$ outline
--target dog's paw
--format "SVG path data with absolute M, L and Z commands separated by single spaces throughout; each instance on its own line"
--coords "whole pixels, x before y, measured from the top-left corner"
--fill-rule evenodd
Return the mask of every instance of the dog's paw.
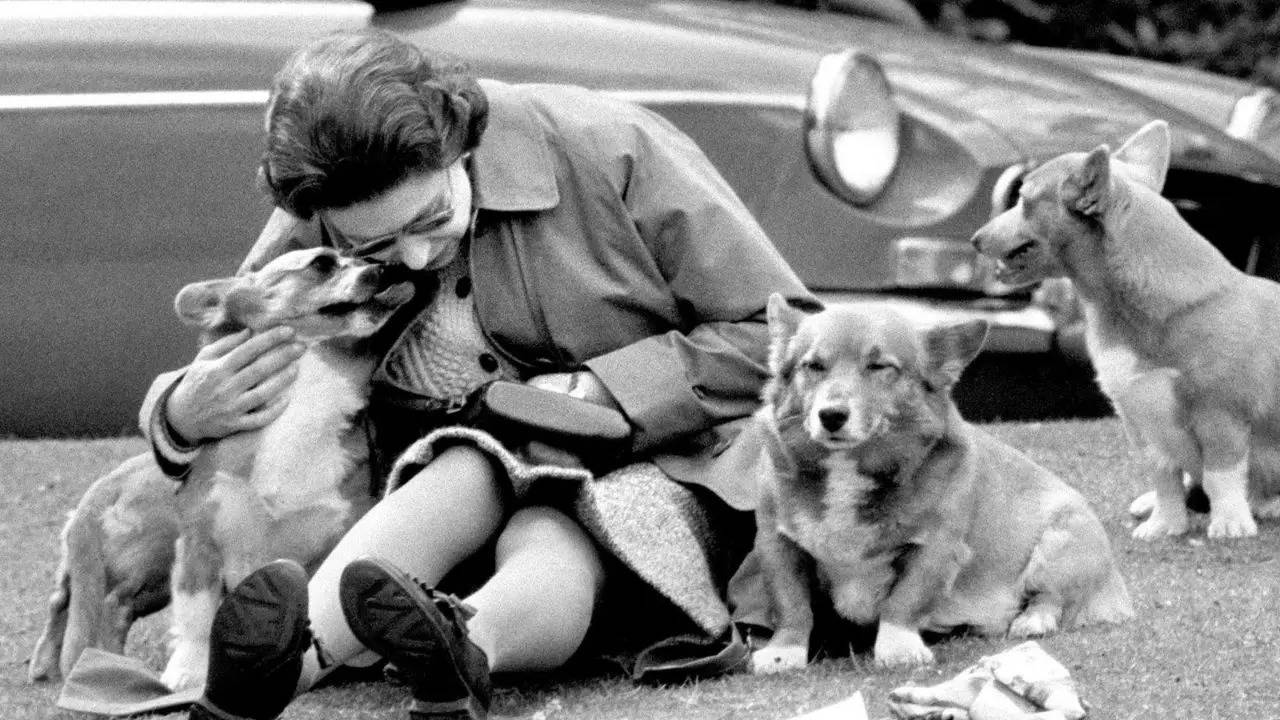
M 879 667 L 887 669 L 905 668 L 932 665 L 935 661 L 933 653 L 925 644 L 919 633 L 911 629 L 892 626 L 881 623 L 874 646 L 873 654 L 875 663 Z
M 1128 512 L 1131 517 L 1137 520 L 1142 520 L 1148 518 L 1152 513 L 1156 505 L 1156 494 L 1154 490 L 1150 490 L 1141 494 L 1134 499 L 1128 507 Z
M 877 666 L 884 669 L 901 669 L 934 665 L 935 661 L 933 652 L 921 642 L 916 647 L 897 647 L 881 651 L 878 647 L 874 653 L 874 661 Z
M 175 692 L 203 684 L 206 680 L 208 648 L 179 646 L 173 652 L 161 676 L 161 682 Z
M 752 653 L 751 662 L 751 673 L 756 674 L 772 674 L 801 669 L 807 664 L 807 648 L 797 645 L 785 645 L 783 646 L 768 646 Z
M 1246 511 L 1242 513 L 1212 512 L 1206 535 L 1211 539 L 1230 539 L 1257 536 L 1257 525 L 1250 513 Z
M 1145 541 L 1152 541 L 1167 537 L 1183 535 L 1189 530 L 1189 522 L 1185 516 L 1173 519 L 1168 518 L 1158 513 L 1154 513 L 1151 517 L 1134 528 L 1131 535 L 1135 539 Z
M 1057 608 L 1033 605 L 1012 620 L 1007 634 L 1011 638 L 1024 638 L 1039 637 L 1056 632 L 1059 627 L 1059 620 L 1060 612 Z

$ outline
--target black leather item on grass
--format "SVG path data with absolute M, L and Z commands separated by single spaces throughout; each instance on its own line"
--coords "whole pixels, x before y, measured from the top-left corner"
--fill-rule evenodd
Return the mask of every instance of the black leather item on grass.
M 214 617 L 210 641 L 209 667 L 204 696 L 190 709 L 189 720 L 269 720 L 280 715 L 293 698 L 301 672 L 303 656 L 311 641 L 307 612 L 308 600 L 306 571 L 293 560 L 276 560 L 251 573 L 222 600 Z
M 679 636 L 667 639 L 644 650 L 635 660 L 631 674 L 635 681 L 654 685 L 681 684 L 692 678 L 710 678 L 748 670 L 751 650 L 735 624 L 731 624 L 723 637 L 714 640 L 698 636 Z
M 339 597 L 344 616 L 356 637 L 362 644 L 394 665 L 401 679 L 410 686 L 414 697 L 409 716 L 415 720 L 454 718 L 465 720 L 482 720 L 487 717 L 492 694 L 487 656 L 467 637 L 466 620 L 473 611 L 454 596 L 444 594 L 423 585 L 387 561 L 366 557 L 352 561 L 343 571 L 339 587 Z

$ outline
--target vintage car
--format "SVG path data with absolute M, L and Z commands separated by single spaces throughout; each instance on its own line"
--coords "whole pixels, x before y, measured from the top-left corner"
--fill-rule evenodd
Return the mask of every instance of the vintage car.
M 994 323 L 988 356 L 1005 359 L 1004 368 L 1053 368 L 1079 346 L 1026 291 L 999 286 L 976 261 L 968 243 L 972 231 L 1013 196 L 1025 167 L 1058 152 L 1116 142 L 1153 117 L 1167 119 L 1174 130 L 1174 161 L 1166 192 L 1189 219 L 1241 268 L 1275 278 L 1280 270 L 1271 211 L 1280 205 L 1280 156 L 1270 94 L 1244 83 L 1176 67 L 1082 53 L 961 42 L 926 31 L 919 24 L 748 2 L 695 0 L 459 0 L 374 6 L 358 2 L 207 2 L 183 0 L 8 1 L 0 10 L 0 160 L 7 179 L 0 187 L 6 230 L 0 238 L 0 433 L 28 436 L 113 433 L 130 429 L 142 393 L 155 373 L 188 361 L 196 338 L 173 317 L 172 297 L 185 282 L 232 273 L 271 209 L 254 182 L 268 82 L 287 55 L 308 38 L 339 28 L 379 25 L 469 65 L 480 75 L 513 81 L 560 82 L 593 87 L 646 105 L 666 116 L 701 144 L 805 281 L 830 303 L 871 297 L 897 304 L 926 321 L 948 316 L 985 316 Z M 1001 406 L 1006 392 L 980 386 L 970 394 Z M 1024 386 L 1034 405 L 1042 390 Z

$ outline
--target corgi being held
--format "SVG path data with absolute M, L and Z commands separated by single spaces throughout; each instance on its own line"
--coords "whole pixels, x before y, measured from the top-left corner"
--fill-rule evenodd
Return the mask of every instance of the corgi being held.
M 256 332 L 287 324 L 308 347 L 300 360 L 284 413 L 260 430 L 235 434 L 203 446 L 178 494 L 180 522 L 173 576 L 172 652 L 161 679 L 174 690 L 205 682 L 211 625 L 223 592 L 269 561 L 288 556 L 312 571 L 370 505 L 369 450 L 361 417 L 369 403 L 370 381 L 375 360 L 365 343 L 413 293 L 411 283 L 388 284 L 384 268 L 320 247 L 288 252 L 253 273 L 189 284 L 173 303 L 183 321 L 201 329 L 202 344 L 247 328 Z
M 286 323 L 310 346 L 302 358 L 286 411 L 264 430 L 232 436 L 203 447 L 186 482 L 179 486 L 161 472 L 150 453 L 133 457 L 89 487 L 62 531 L 62 552 L 49 605 L 50 616 L 32 654 L 27 676 L 33 681 L 67 674 L 86 646 L 121 653 L 132 622 L 173 602 L 172 652 L 162 680 L 174 690 L 204 682 L 209 628 L 224 587 L 232 586 L 259 565 L 279 557 L 291 557 L 309 566 L 317 563 L 370 504 L 366 442 L 358 417 L 366 405 L 374 359 L 361 345 L 413 294 L 408 284 L 389 285 L 380 268 L 320 248 L 288 252 L 252 274 L 189 284 L 176 296 L 175 309 L 184 322 L 201 328 L 203 344 L 246 328 L 258 331 Z
M 1238 271 L 1160 195 L 1169 166 L 1171 137 L 1166 123 L 1157 120 L 1141 128 L 1113 153 L 1106 147 L 1059 156 L 1030 171 L 1023 180 L 1018 203 L 980 228 L 972 240 L 979 251 L 996 260 L 1001 281 L 1021 285 L 1045 278 L 1064 277 L 1072 281 L 1085 315 L 1087 348 L 1103 391 L 1108 395 L 1131 440 L 1148 460 L 1156 497 L 1138 498 L 1131 511 L 1150 505 L 1150 516 L 1135 528 L 1133 537 L 1148 540 L 1187 532 L 1186 485 L 1201 485 L 1209 500 L 1209 538 L 1230 538 L 1256 535 L 1255 517 L 1280 517 L 1280 297 L 1280 285 Z
M 172 651 L 161 680 L 174 690 L 205 682 L 211 622 L 223 593 L 261 565 L 278 558 L 292 558 L 312 570 L 370 505 L 368 446 L 362 422 L 375 360 L 364 343 L 414 292 L 408 283 L 390 284 L 382 267 L 339 256 L 333 249 L 317 248 L 285 253 L 251 274 L 190 284 L 181 290 L 174 303 L 181 319 L 202 329 L 202 343 L 248 328 L 257 332 L 281 324 L 295 328 L 299 340 L 308 344 L 283 414 L 261 430 L 233 435 L 203 446 L 177 496 L 181 519 L 172 574 Z
M 763 393 L 764 405 L 755 417 L 766 426 L 773 472 L 761 481 L 756 546 L 772 599 L 776 629 L 768 645 L 753 654 L 754 672 L 775 672 L 805 665 L 812 626 L 811 581 L 830 594 L 835 612 L 858 625 L 878 624 L 873 660 L 882 667 L 930 664 L 934 657 L 919 633 L 964 628 L 984 634 L 1030 637 L 1088 623 L 1121 621 L 1132 616 L 1132 603 L 1113 558 L 1105 530 L 1082 496 L 1038 464 L 962 419 L 950 396 L 951 388 L 983 343 L 988 327 L 980 320 L 920 332 L 891 309 L 852 306 L 806 314 L 775 294 L 768 303 L 771 378 Z

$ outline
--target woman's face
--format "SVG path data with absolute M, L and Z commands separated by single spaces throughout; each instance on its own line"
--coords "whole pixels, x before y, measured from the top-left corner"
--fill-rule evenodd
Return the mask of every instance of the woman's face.
M 341 208 L 324 210 L 319 213 L 338 250 L 343 254 L 381 262 L 402 264 L 413 270 L 438 269 L 446 265 L 456 256 L 461 240 L 466 235 L 472 212 L 472 189 L 462 158 L 445 169 L 412 175 L 386 192 L 372 199 Z

